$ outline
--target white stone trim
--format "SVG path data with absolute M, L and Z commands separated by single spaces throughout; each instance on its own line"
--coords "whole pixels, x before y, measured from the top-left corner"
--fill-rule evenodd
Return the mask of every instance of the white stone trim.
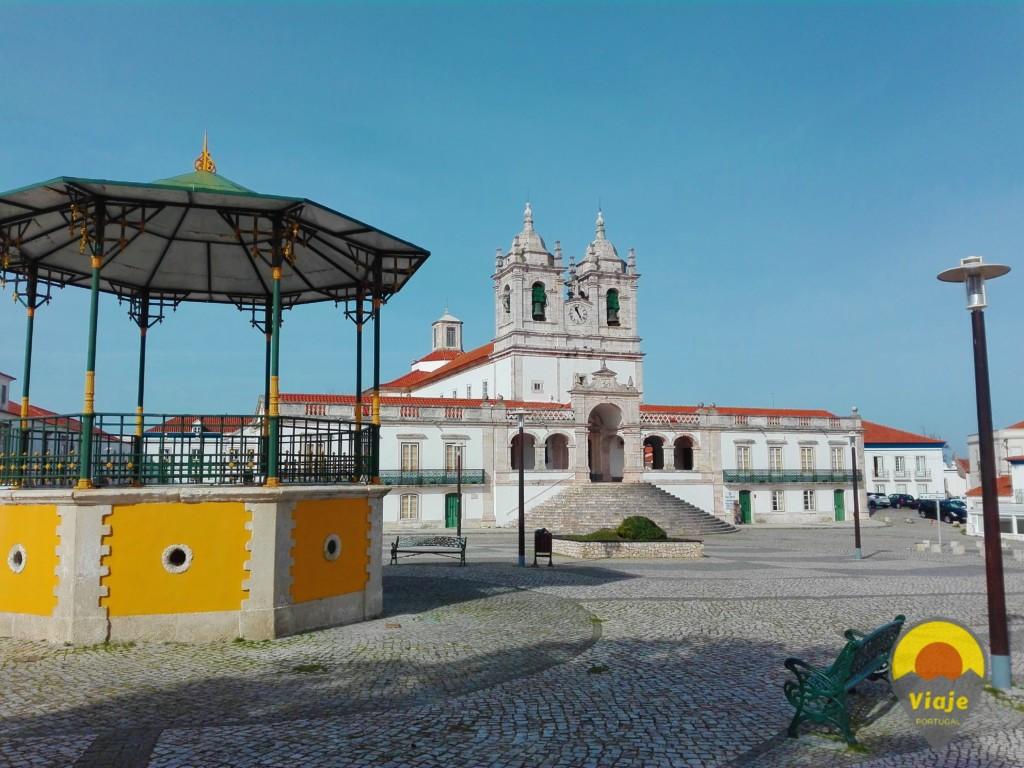
M 161 563 L 166 571 L 173 574 L 178 574 L 186 572 L 190 568 L 193 558 L 193 552 L 189 546 L 185 544 L 172 544 L 164 548 L 161 557 Z M 176 551 L 181 551 L 184 555 L 184 562 L 177 564 L 172 563 L 170 559 L 171 554 Z
M 19 543 L 15 543 L 8 552 L 7 559 L 7 566 L 13 573 L 18 574 L 23 572 L 27 562 L 27 554 L 23 545 Z
M 330 533 L 325 539 L 323 545 L 323 555 L 326 560 L 331 561 L 336 561 L 340 556 L 342 549 L 342 544 L 340 536 L 335 533 Z

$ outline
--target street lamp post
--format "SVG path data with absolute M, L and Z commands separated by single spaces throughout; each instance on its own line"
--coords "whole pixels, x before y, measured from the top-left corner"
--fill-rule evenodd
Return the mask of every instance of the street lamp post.
M 983 524 L 990 642 L 991 684 L 996 689 L 1007 689 L 1012 685 L 1005 597 L 994 444 L 984 316 L 983 312 L 986 306 L 985 280 L 1003 276 L 1011 270 L 1007 265 L 985 264 L 980 256 L 963 258 L 959 267 L 946 270 L 938 275 L 940 281 L 965 283 L 967 296 L 967 308 L 971 315 L 973 341 L 982 496 Z
M 521 568 L 526 566 L 525 543 L 525 491 L 524 460 L 525 456 L 524 445 L 524 415 L 521 411 L 517 414 L 518 428 L 518 547 L 518 564 Z
M 854 515 L 855 547 L 855 559 L 859 560 L 862 559 L 862 551 L 859 509 L 859 498 L 857 476 L 858 471 L 857 454 L 857 434 L 854 430 L 849 433 L 849 439 L 851 450 L 852 480 Z

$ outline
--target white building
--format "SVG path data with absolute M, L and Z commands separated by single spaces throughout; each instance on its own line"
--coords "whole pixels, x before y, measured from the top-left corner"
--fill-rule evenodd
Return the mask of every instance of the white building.
M 863 424 L 864 433 L 865 475 L 869 491 L 886 494 L 910 494 L 916 498 L 931 494 L 946 494 L 944 453 L 945 441 L 897 429 L 865 420 Z
M 1008 474 L 997 476 L 997 493 L 999 508 L 1001 538 L 1024 540 L 1024 455 L 1011 456 L 1004 458 L 1010 470 Z M 982 490 L 980 485 L 970 489 L 967 493 L 969 506 L 967 528 L 969 535 L 984 536 L 984 529 L 982 511 Z
M 652 484 L 697 508 L 688 514 L 750 523 L 846 520 L 852 507 L 849 437 L 854 433 L 863 466 L 860 416 L 840 417 L 828 411 L 647 404 L 644 400 L 643 354 L 638 329 L 638 270 L 633 249 L 624 261 L 606 235 L 604 216 L 598 213 L 594 236 L 578 262 L 570 255 L 566 265 L 559 242 L 551 253 L 534 226 L 532 209 L 527 204 L 521 230 L 508 250 L 496 252 L 492 281 L 496 335 L 486 345 L 463 351 L 463 323 L 446 311 L 431 327 L 432 350 L 413 364 L 410 371 L 382 386 L 381 475 L 395 490 L 384 499 L 384 522 L 401 527 L 454 525 L 456 459 L 462 455 L 465 521 L 472 525 L 514 525 L 518 507 L 518 421 L 522 417 L 527 514 L 556 514 L 563 489 L 595 483 Z M 314 416 L 353 419 L 354 396 L 282 394 L 281 416 Z M 626 515 L 644 511 L 625 506 L 593 513 L 613 525 Z M 566 530 L 574 521 L 562 518 L 558 524 Z M 369 416 L 369 398 L 364 396 L 364 415 Z
M 997 476 L 1010 476 L 1011 468 L 1008 461 L 1009 457 L 1024 455 L 1024 420 L 993 432 Z M 968 436 L 968 453 L 969 467 L 968 488 L 974 488 L 980 485 L 980 472 L 979 465 L 980 459 L 978 434 Z

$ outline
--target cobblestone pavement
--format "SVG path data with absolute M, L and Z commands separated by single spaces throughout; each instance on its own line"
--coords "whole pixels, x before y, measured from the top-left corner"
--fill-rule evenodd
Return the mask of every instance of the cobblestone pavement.
M 911 545 L 935 527 L 903 524 L 865 531 L 865 561 L 852 561 L 850 530 L 748 530 L 707 540 L 704 561 L 604 561 L 582 563 L 556 558 L 557 568 L 513 568 L 515 535 L 470 532 L 469 567 L 421 558 L 385 568 L 385 616 L 379 620 L 265 643 L 238 642 L 199 646 L 154 643 L 78 649 L 0 639 L 0 766 L 572 766 L 764 766 L 769 767 L 1024 766 L 1024 691 L 986 699 L 957 739 L 940 754 L 929 749 L 879 683 L 864 686 L 856 702 L 861 750 L 849 750 L 831 734 L 805 726 L 799 740 L 783 738 L 791 712 L 781 693 L 784 657 L 794 655 L 825 664 L 837 653 L 846 627 L 870 628 L 902 612 L 912 621 L 937 614 L 967 622 L 985 641 L 987 628 L 983 565 L 979 556 L 913 553 Z M 1012 559 L 1007 564 L 1008 607 L 1015 636 L 1024 637 L 1024 570 Z

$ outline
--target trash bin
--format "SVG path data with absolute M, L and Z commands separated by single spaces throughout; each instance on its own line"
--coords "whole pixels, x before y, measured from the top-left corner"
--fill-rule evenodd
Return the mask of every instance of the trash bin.
M 537 557 L 548 557 L 548 566 L 553 566 L 552 555 L 552 533 L 545 528 L 535 530 L 534 537 L 534 557 L 533 566 L 537 567 Z

